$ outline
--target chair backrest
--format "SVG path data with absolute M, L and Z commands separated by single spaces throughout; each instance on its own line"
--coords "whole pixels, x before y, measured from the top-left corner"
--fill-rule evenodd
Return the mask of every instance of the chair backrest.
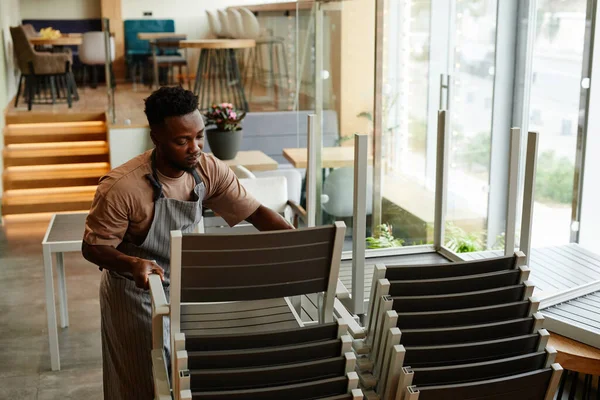
M 239 181 L 245 189 L 263 205 L 279 213 L 284 212 L 288 199 L 288 193 L 287 180 L 285 176 L 272 176 L 270 177 L 258 177 L 254 179 L 240 179 Z
M 247 389 L 223 391 L 203 392 L 192 391 L 193 400 L 243 400 L 250 399 L 273 400 L 279 400 L 283 399 L 290 400 L 295 400 L 314 399 L 348 393 L 349 378 L 345 377 L 332 378 L 295 384 L 256 389 Z
M 273 365 L 249 368 L 227 368 L 223 369 L 213 368 L 201 370 L 195 369 L 190 370 L 190 385 L 192 391 L 234 390 L 279 385 L 284 385 L 336 377 L 344 377 L 346 372 L 346 357 L 340 356 L 338 357 L 279 365 Z
M 296 362 L 304 362 L 314 360 L 341 356 L 342 347 L 342 343 L 340 339 L 332 339 L 330 340 L 281 346 L 263 347 L 239 350 L 203 351 L 188 351 L 188 369 L 197 369 L 244 368 L 286 364 Z
M 345 230 L 344 222 L 337 222 L 333 225 L 297 230 L 251 233 L 243 235 L 182 234 L 180 230 L 171 232 L 170 282 L 171 310 L 171 337 L 180 332 L 181 303 L 244 301 L 278 298 L 322 292 L 324 296 L 319 321 L 324 323 L 333 321 L 333 307 Z
M 243 39 L 247 37 L 244 31 L 244 27 L 242 17 L 238 10 L 232 8 L 228 8 L 227 13 L 228 19 L 230 32 L 234 38 L 239 39 Z
M 82 37 L 82 43 L 79 47 L 79 58 L 83 64 L 92 65 L 104 65 L 106 60 L 105 39 L 104 32 L 85 32 Z M 114 38 L 110 37 L 111 53 L 111 61 L 114 61 L 115 57 L 115 51 Z
M 311 342 L 332 340 L 337 339 L 340 335 L 338 322 L 311 325 L 306 327 L 276 331 L 266 332 L 245 333 L 242 335 L 235 334 L 217 335 L 186 335 L 185 348 L 189 351 L 207 351 L 238 350 L 279 346 L 296 345 Z
M 175 25 L 174 20 L 169 19 L 165 20 L 153 19 L 144 19 L 140 20 L 124 20 L 124 31 L 126 51 L 128 55 L 147 55 L 151 54 L 151 48 L 148 40 L 142 40 L 138 38 L 138 33 L 143 32 L 175 32 Z
M 523 272 L 519 269 L 511 270 L 474 275 L 435 279 L 414 280 L 390 281 L 390 289 L 389 294 L 392 296 L 421 296 L 460 293 L 497 288 L 507 286 L 516 285 L 525 281 L 528 277 L 529 270 Z
M 412 386 L 406 389 L 405 399 L 410 400 L 468 399 L 503 399 L 507 398 L 539 400 L 552 399 L 563 369 L 557 364 L 553 364 L 551 368 L 533 371 L 501 378 L 483 381 L 450 385 L 422 387 Z
M 22 26 L 25 33 L 28 38 L 35 37 L 39 36 L 39 34 L 35 29 L 32 24 L 23 24 Z
M 543 351 L 547 344 L 549 335 L 547 331 L 542 328 L 538 333 L 508 338 L 482 342 L 473 342 L 441 346 L 405 346 L 406 350 L 406 354 L 404 364 L 413 368 L 443 366 L 463 364 L 487 361 L 504 357 L 508 357 Z
M 505 304 L 490 306 L 456 310 L 439 311 L 433 312 L 398 313 L 397 327 L 401 329 L 412 329 L 435 328 L 463 326 L 497 322 L 528 317 L 537 311 L 538 303 L 531 300 L 523 301 Z
M 416 296 L 393 297 L 393 310 L 400 312 L 420 312 L 437 311 L 487 306 L 520 301 L 527 300 L 533 290 L 533 286 L 527 282 L 522 284 L 471 292 L 442 295 Z
M 490 258 L 482 260 L 457 262 L 446 264 L 410 265 L 386 265 L 385 275 L 376 279 L 385 278 L 391 280 L 411 280 L 434 279 L 472 275 L 504 271 L 517 268 L 523 264 L 525 260 L 524 255 L 517 255 L 494 258 Z
M 207 10 L 206 11 L 207 17 L 210 31 L 212 35 L 218 38 L 222 36 L 221 27 L 220 21 L 218 17 L 213 11 Z
M 10 27 L 10 31 L 13 43 L 13 46 L 15 54 L 20 71 L 24 74 L 28 74 L 30 71 L 29 63 L 34 61 L 36 53 L 32 46 L 29 42 L 26 34 L 22 26 L 17 26 L 15 27 Z
M 234 172 L 234 173 L 238 179 L 253 179 L 257 176 L 245 167 L 241 165 L 234 165 L 229 168 Z
M 459 383 L 493 379 L 521 373 L 530 372 L 540 369 L 548 368 L 553 364 L 556 357 L 556 350 L 548 347 L 545 351 L 537 352 L 490 361 L 458 365 L 427 368 L 407 368 L 408 372 L 413 374 L 412 385 L 438 385 Z
M 247 39 L 258 39 L 261 35 L 261 31 L 259 22 L 256 16 L 249 9 L 242 7 L 238 9 L 241 16 L 245 34 Z
M 219 20 L 221 28 L 221 33 L 223 37 L 229 38 L 233 37 L 232 34 L 231 28 L 229 23 L 229 19 L 226 11 L 221 9 L 217 10 Z
M 354 180 L 354 169 L 351 167 L 341 167 L 333 170 L 326 178 L 323 187 L 323 195 L 327 196 L 327 201 L 323 203 L 322 208 L 329 214 L 338 217 L 349 217 L 353 216 L 354 206 L 353 202 Z M 373 166 L 367 166 L 367 193 L 372 193 L 373 181 Z M 372 213 L 372 196 L 367 196 L 366 209 L 367 216 Z
M 283 176 L 287 179 L 288 199 L 296 203 L 296 204 L 300 204 L 301 199 L 302 185 L 302 175 L 297 169 L 285 168 L 276 170 L 256 172 L 256 177 Z
M 486 341 L 516 336 L 520 336 L 533 333 L 542 325 L 543 317 L 538 312 L 534 316 L 491 323 L 455 327 L 420 329 L 402 329 L 402 345 L 409 346 L 444 345 L 461 343 L 467 338 L 472 341 Z

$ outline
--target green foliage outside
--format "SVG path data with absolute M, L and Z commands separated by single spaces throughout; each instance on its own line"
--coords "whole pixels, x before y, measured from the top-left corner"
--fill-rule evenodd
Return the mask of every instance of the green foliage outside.
M 557 157 L 554 151 L 547 151 L 539 155 L 537 163 L 535 194 L 536 199 L 541 201 L 550 202 L 568 205 L 572 203 L 574 176 L 574 165 L 567 157 Z
M 373 236 L 366 238 L 366 247 L 369 249 L 374 249 L 396 247 L 402 247 L 404 240 L 394 238 L 392 226 L 387 224 L 378 225 L 374 232 Z

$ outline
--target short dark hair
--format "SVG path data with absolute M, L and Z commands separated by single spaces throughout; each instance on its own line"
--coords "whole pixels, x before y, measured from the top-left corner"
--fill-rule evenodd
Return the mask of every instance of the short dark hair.
M 152 93 L 149 97 L 145 99 L 145 113 L 151 127 L 162 124 L 166 118 L 176 116 L 181 116 L 189 114 L 198 109 L 198 97 L 192 92 L 183 88 L 179 87 L 162 87 Z

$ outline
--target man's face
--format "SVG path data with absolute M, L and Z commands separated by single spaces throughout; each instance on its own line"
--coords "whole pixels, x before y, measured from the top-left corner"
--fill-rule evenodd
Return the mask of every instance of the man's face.
M 204 140 L 204 123 L 199 110 L 183 116 L 171 117 L 166 118 L 162 126 L 154 127 L 151 134 L 153 142 L 159 150 L 158 154 L 164 158 L 166 162 L 174 168 L 184 171 L 189 171 L 194 169 L 198 162 L 198 158 L 203 150 Z

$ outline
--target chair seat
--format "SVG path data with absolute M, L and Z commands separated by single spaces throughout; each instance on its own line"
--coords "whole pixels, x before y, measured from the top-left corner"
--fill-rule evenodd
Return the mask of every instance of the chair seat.
M 296 328 L 300 326 L 287 301 L 283 298 L 266 300 L 237 302 L 192 304 L 187 304 L 182 307 L 181 314 L 181 330 L 187 335 L 205 335 L 226 334 L 260 332 Z
M 159 55 L 161 56 L 156 56 L 157 63 L 160 64 L 168 64 L 175 65 L 173 64 L 179 65 L 179 64 L 183 65 L 187 65 L 187 61 L 184 57 L 176 55 Z

